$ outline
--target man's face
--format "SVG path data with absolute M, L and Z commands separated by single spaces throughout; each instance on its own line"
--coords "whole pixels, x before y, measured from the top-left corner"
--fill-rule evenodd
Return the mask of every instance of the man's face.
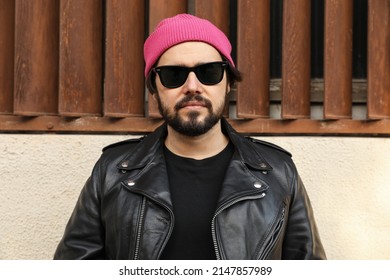
M 226 71 L 224 71 L 222 81 L 215 85 L 204 85 L 199 81 L 194 72 L 190 72 L 184 84 L 176 88 L 167 88 L 162 85 L 159 75 L 156 75 L 156 83 L 157 93 L 155 94 L 161 114 L 168 125 L 181 134 L 188 136 L 198 136 L 203 134 L 210 130 L 221 118 L 224 110 L 226 93 L 230 90 L 226 76 Z M 170 66 L 175 65 L 179 66 L 192 67 L 211 62 L 222 61 L 221 55 L 215 48 L 205 43 L 199 42 L 187 42 L 172 47 L 162 54 L 158 62 L 158 66 Z

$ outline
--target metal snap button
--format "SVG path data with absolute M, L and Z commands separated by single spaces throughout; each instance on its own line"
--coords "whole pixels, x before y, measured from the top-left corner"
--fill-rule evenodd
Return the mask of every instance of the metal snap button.
M 261 188 L 262 186 L 263 185 L 259 182 L 255 182 L 254 185 L 255 188 Z
M 127 184 L 129 186 L 134 186 L 135 184 L 135 182 L 133 181 L 128 181 Z
M 260 167 L 262 168 L 266 168 L 267 166 L 267 164 L 265 163 L 260 163 Z

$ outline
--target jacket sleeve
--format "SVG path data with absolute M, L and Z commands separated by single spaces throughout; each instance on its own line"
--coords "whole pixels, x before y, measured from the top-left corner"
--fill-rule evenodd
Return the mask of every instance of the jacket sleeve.
M 326 259 L 326 255 L 320 239 L 319 233 L 317 229 L 311 204 L 303 183 L 298 174 L 293 181 L 293 191 L 288 220 L 286 234 L 284 238 L 282 259 L 296 259 L 300 260 L 305 259 Z
M 81 259 L 104 259 L 104 234 L 103 225 L 101 221 L 100 205 L 99 167 L 97 163 L 91 176 L 87 181 L 82 190 L 72 214 L 65 229 L 64 235 L 57 248 L 54 255 L 54 259 L 80 260 Z

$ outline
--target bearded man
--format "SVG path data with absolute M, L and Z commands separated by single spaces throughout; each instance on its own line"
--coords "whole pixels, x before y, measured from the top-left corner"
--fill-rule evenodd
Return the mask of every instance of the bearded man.
M 163 20 L 145 42 L 144 52 L 147 87 L 157 101 L 164 123 L 152 133 L 140 139 L 126 141 L 107 146 L 84 187 L 56 251 L 54 259 L 279 259 L 322 259 L 326 258 L 318 233 L 309 199 L 299 175 L 289 153 L 273 144 L 241 136 L 228 123 L 223 117 L 226 97 L 233 85 L 242 79 L 231 57 L 231 45 L 225 34 L 209 21 L 187 14 L 181 14 Z

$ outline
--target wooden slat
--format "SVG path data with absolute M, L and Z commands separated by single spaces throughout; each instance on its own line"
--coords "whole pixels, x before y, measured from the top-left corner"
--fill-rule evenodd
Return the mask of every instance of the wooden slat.
M 166 18 L 174 16 L 178 14 L 187 12 L 187 1 L 177 0 L 149 0 L 149 33 L 153 32 L 157 26 L 160 21 Z
M 194 14 L 199 17 L 204 18 L 212 22 L 228 36 L 229 36 L 229 0 L 212 0 L 214 1 L 206 0 L 198 0 L 194 2 Z
M 390 0 L 383 0 L 379 1 L 375 0 L 369 0 L 368 5 L 368 99 L 367 110 L 369 119 L 373 119 L 390 118 Z
M 16 2 L 15 57 L 14 108 L 15 114 L 32 116 L 57 113 L 58 66 L 58 1 L 54 0 L 24 1 L 18 0 Z
M 324 119 L 330 119 L 352 118 L 352 42 L 353 4 L 352 0 L 326 0 L 325 5 L 325 38 L 324 61 Z
M 270 0 L 259 1 L 255 0 L 238 1 L 238 23 L 237 32 L 238 36 L 237 43 L 237 66 L 243 74 L 243 82 L 237 84 L 237 116 L 240 118 L 248 118 L 269 117 L 269 79 L 270 43 Z
M 90 133 L 124 133 L 143 134 L 151 132 L 162 123 L 161 119 L 131 117 L 118 119 L 103 117 L 92 117 L 70 118 L 54 116 L 41 116 L 34 118 L 27 118 L 16 116 L 0 115 L 0 131 L 51 132 L 67 132 Z M 390 136 L 390 119 L 386 119 L 374 121 L 367 121 L 347 119 L 324 121 L 306 119 L 292 120 L 284 120 L 266 119 L 256 118 L 258 119 L 247 120 L 229 119 L 229 121 L 238 132 L 248 135 L 355 135 L 378 136 Z
M 310 117 L 310 0 L 290 0 L 283 2 L 283 22 L 282 57 L 282 118 L 287 119 L 291 119 L 306 118 Z
M 12 114 L 13 110 L 13 91 L 14 69 L 14 38 L 15 6 L 15 0 L 0 0 L 0 114 Z
M 150 8 L 149 11 L 149 34 L 153 32 L 159 22 L 165 18 L 171 17 L 181 13 L 187 13 L 187 1 L 177 0 L 150 0 L 149 3 Z M 160 118 L 161 116 L 158 110 L 157 102 L 152 95 L 148 92 L 148 116 L 155 118 Z
M 140 116 L 144 116 L 144 90 L 145 86 L 144 79 L 144 62 L 143 58 L 144 24 L 139 24 L 145 22 L 144 13 L 145 15 L 144 1 L 140 0 L 115 0 L 106 2 L 106 45 L 105 68 L 104 99 L 104 115 L 113 117 Z
M 81 1 L 75 0 L 60 0 L 60 78 L 59 101 L 59 111 L 61 115 L 69 116 L 97 115 L 101 114 L 102 108 L 101 104 L 102 98 L 102 67 L 103 63 L 102 58 L 102 22 L 103 16 L 102 1 L 86 0 Z

